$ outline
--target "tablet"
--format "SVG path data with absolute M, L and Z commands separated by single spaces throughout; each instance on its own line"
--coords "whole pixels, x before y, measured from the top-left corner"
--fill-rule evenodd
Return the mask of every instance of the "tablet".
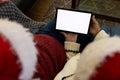
M 91 19 L 92 13 L 88 12 L 79 11 L 70 9 L 57 8 L 56 13 L 56 29 L 59 30 L 71 32 L 85 34 L 87 34 L 89 29 Z

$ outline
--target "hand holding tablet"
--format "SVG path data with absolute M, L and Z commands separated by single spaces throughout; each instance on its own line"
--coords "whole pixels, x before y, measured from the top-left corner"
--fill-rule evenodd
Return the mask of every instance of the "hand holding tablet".
M 93 14 L 88 12 L 84 12 L 73 10 L 67 9 L 57 8 L 56 15 L 56 29 L 59 30 L 71 32 L 75 33 L 86 34 L 88 33 L 90 23 L 92 15 Z

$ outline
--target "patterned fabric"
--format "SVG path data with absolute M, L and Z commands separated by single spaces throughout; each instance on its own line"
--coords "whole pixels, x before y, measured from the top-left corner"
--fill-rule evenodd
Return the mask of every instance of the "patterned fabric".
M 0 4 L 0 18 L 7 18 L 11 20 L 16 21 L 24 26 L 24 27 L 29 28 L 32 33 L 35 33 L 43 27 L 44 27 L 46 23 L 42 22 L 38 22 L 31 19 L 25 15 L 17 8 L 15 4 L 11 3 L 13 2 L 11 0 L 10 2 L 2 4 Z
M 22 0 L 11 0 L 14 4 L 18 6 Z

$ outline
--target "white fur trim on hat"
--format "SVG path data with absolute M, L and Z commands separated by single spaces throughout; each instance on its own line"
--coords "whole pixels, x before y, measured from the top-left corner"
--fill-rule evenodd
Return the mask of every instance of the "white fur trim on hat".
M 92 75 L 96 72 L 96 67 L 100 66 L 100 63 L 105 60 L 105 57 L 108 56 L 113 56 L 114 54 L 114 52 L 119 52 L 120 50 L 120 43 L 119 45 L 120 41 L 120 38 L 115 36 L 116 37 L 109 38 L 105 38 L 94 42 L 87 46 L 83 52 L 80 57 L 80 61 L 79 61 L 77 69 L 76 68 L 75 80 L 89 80 Z
M 34 73 L 37 60 L 37 53 L 38 53 L 35 47 L 35 43 L 33 41 L 33 35 L 28 31 L 29 30 L 25 28 L 21 25 L 15 22 L 10 21 L 6 19 L 4 20 L 5 19 L 0 19 L 0 34 L 1 34 L 7 38 L 5 39 L 8 39 L 12 47 L 12 48 L 16 53 L 16 54 L 18 57 L 22 65 L 22 71 L 19 77 L 20 80 L 30 80 L 32 77 Z

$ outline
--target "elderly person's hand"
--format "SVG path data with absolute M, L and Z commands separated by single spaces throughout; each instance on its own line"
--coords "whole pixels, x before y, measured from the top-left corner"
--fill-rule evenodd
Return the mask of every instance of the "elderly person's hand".
M 100 32 L 101 29 L 98 22 L 95 18 L 95 16 L 92 16 L 92 23 L 90 27 L 90 33 L 92 33 L 94 37 L 95 36 L 96 36 L 98 32 Z M 65 41 L 76 42 L 77 40 L 77 38 L 78 34 L 66 32 L 61 32 L 64 36 L 65 37 Z
M 0 4 L 1 3 L 9 2 L 9 0 L 0 0 Z
M 94 37 L 95 36 L 96 36 L 98 32 L 100 32 L 101 29 L 99 24 L 97 20 L 96 21 L 95 16 L 92 16 L 92 23 L 90 27 L 90 33 L 92 33 Z

